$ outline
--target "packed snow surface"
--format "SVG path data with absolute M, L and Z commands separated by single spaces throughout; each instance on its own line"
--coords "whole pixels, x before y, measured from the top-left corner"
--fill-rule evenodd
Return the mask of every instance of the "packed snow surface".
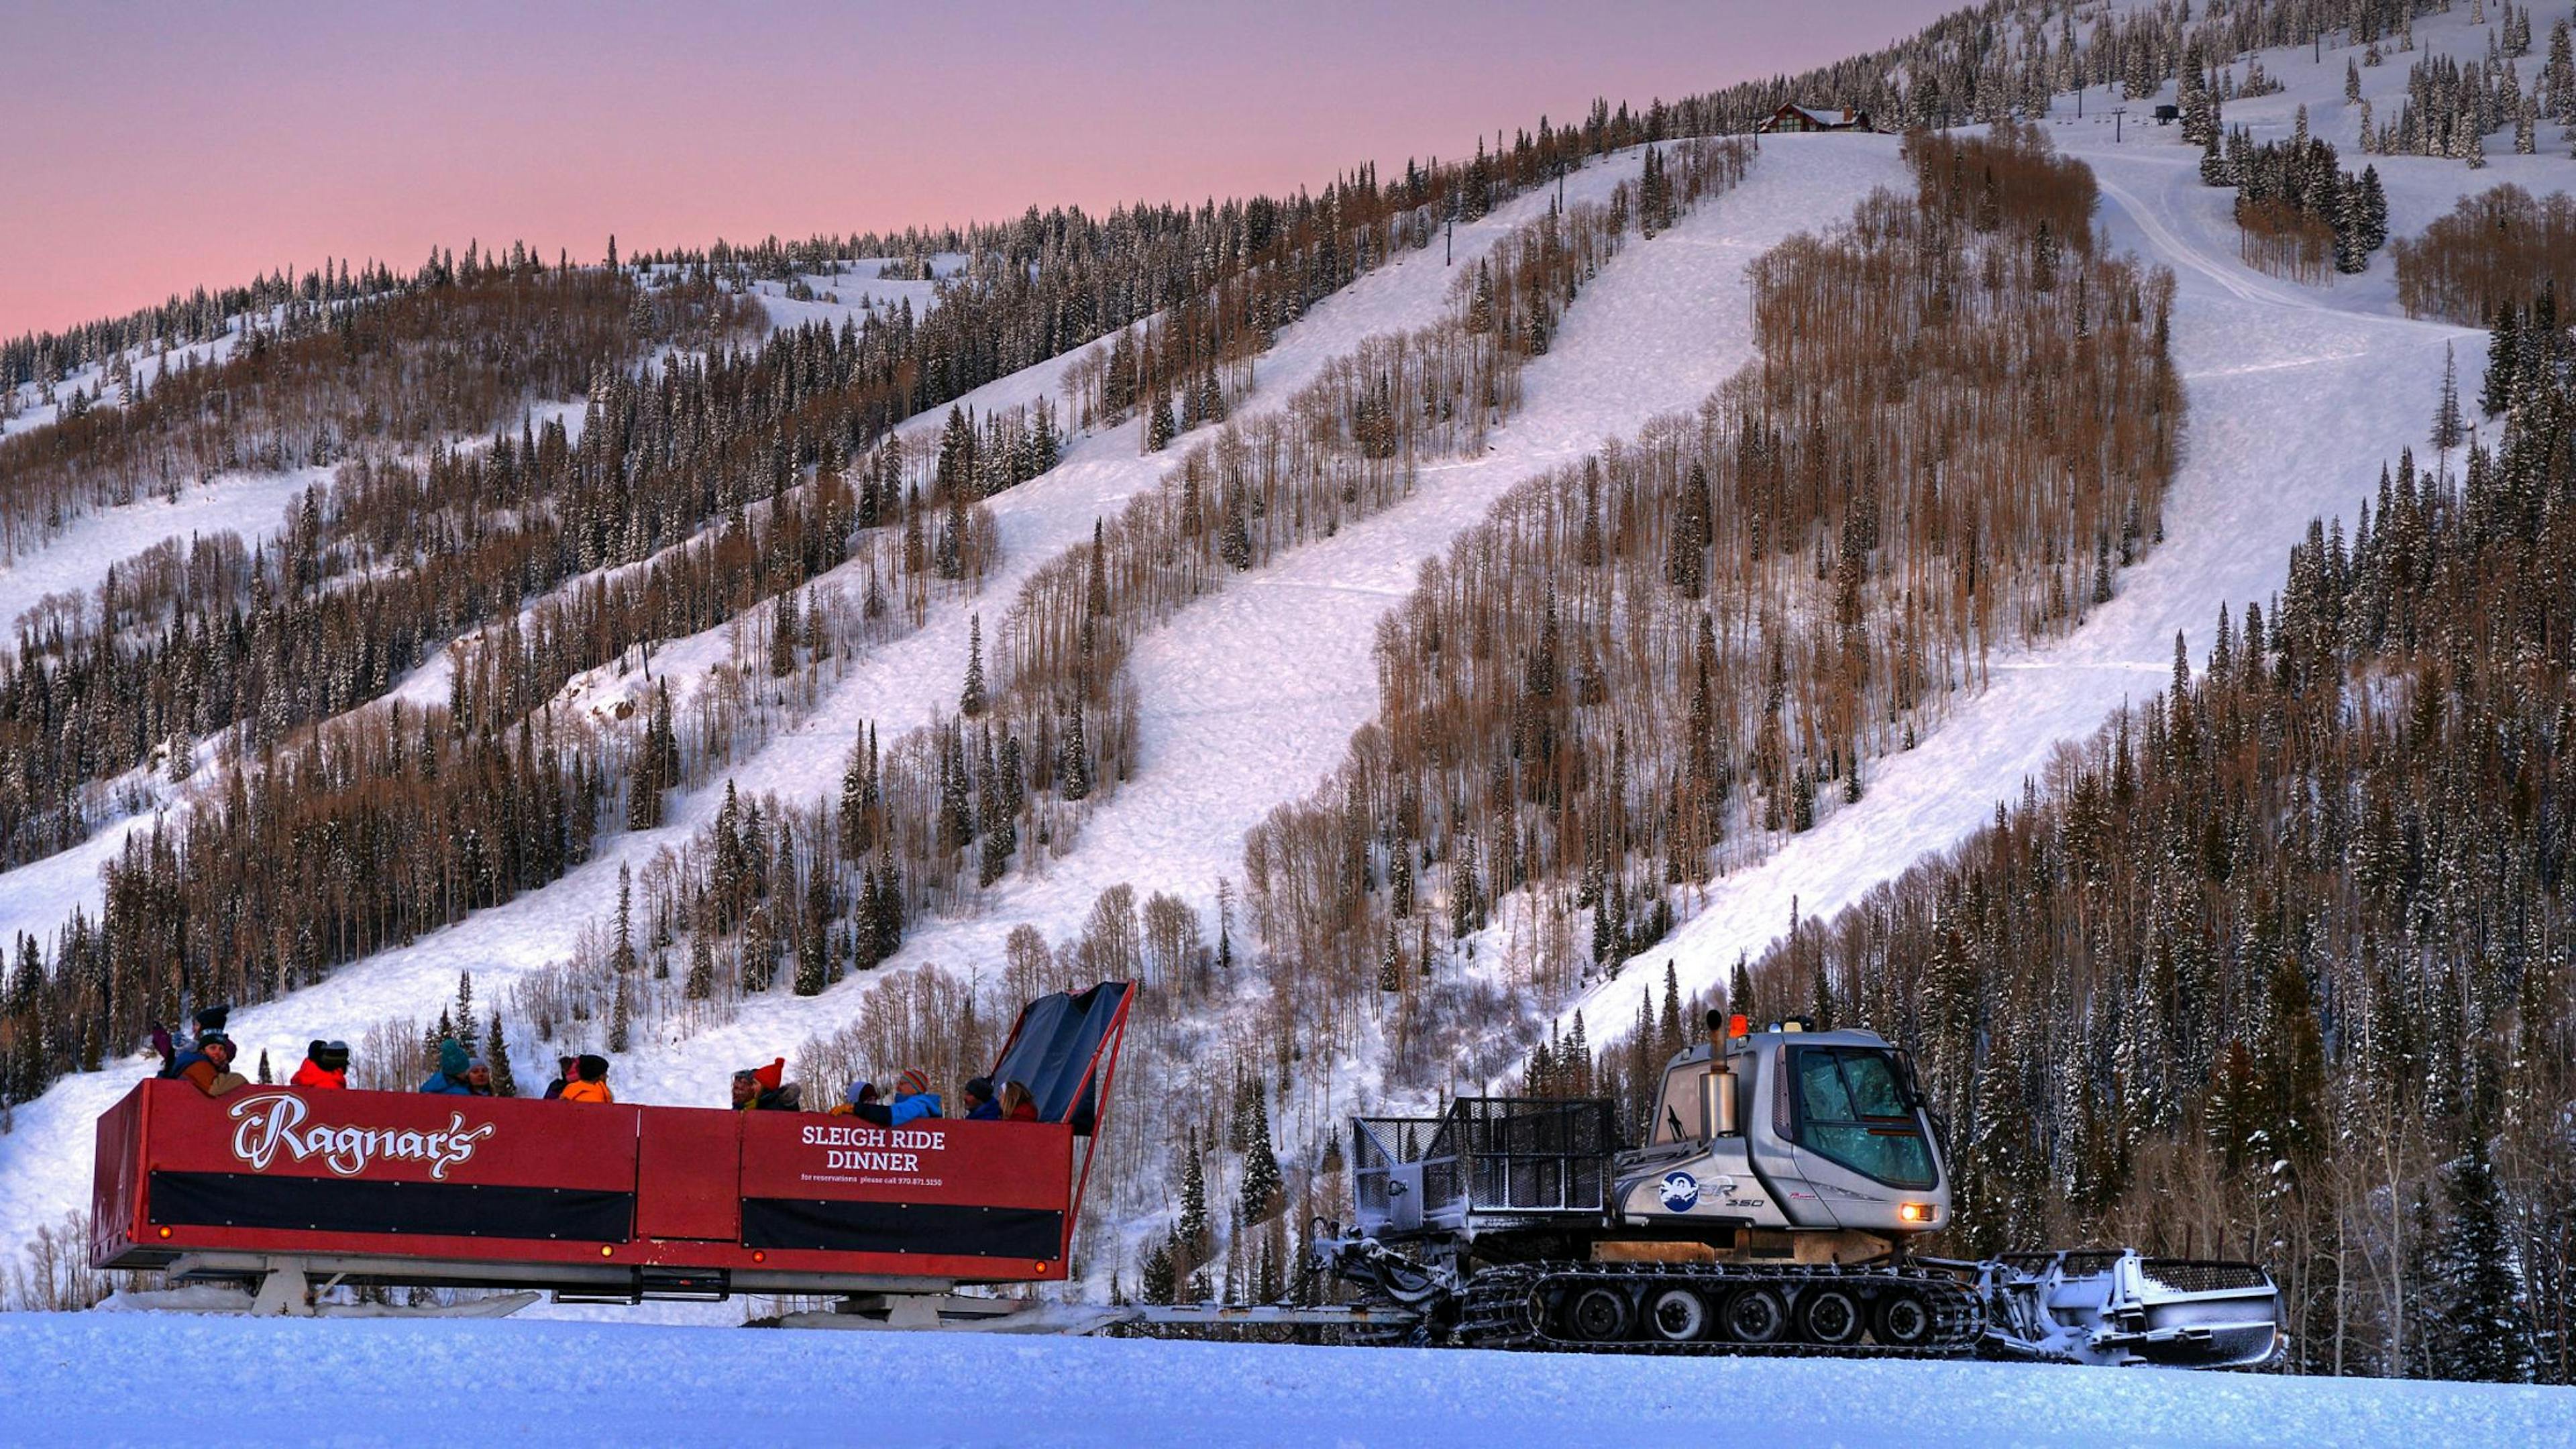
M 792 1444 L 1449 1446 L 1722 1444 L 1820 1449 L 1832 1445 L 2328 1446 L 2576 1444 L 2576 1390 L 2008 1365 L 1757 1359 L 1719 1360 L 1058 1338 L 486 1322 L 303 1321 L 94 1314 L 0 1316 L 0 1363 L 11 1365 L 0 1433 L 10 1444 L 161 1445 L 205 1428 L 244 1444 Z

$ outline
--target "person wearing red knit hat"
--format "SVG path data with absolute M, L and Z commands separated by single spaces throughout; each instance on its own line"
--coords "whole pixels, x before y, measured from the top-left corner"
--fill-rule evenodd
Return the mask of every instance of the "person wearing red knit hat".
M 763 1066 L 739 1070 L 733 1074 L 731 1086 L 731 1106 L 737 1111 L 801 1111 L 801 1088 L 783 1082 L 785 1062 L 782 1056 Z

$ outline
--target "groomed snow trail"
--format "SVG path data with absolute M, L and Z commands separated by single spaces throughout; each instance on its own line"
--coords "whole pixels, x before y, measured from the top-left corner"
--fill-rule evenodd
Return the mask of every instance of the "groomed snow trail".
M 2063 742 L 2085 740 L 2125 702 L 2139 702 L 2168 685 L 2176 632 L 2186 635 L 2195 669 L 2206 659 L 2220 606 L 2270 605 L 2285 580 L 2288 553 L 2314 519 L 2340 519 L 2348 535 L 2383 466 L 2409 446 L 2430 466 L 2429 425 L 2446 346 L 2457 346 L 2463 395 L 2473 398 L 2484 360 L 2484 332 L 2405 318 L 2395 302 L 2392 258 L 2380 252 L 2365 275 L 2314 287 L 2261 275 L 2238 260 L 2232 191 L 2200 183 L 2197 151 L 2170 128 L 2099 121 L 2115 100 L 2096 90 L 2080 123 L 2062 96 L 2050 137 L 2094 167 L 2102 189 L 2101 225 L 2112 247 L 2171 267 L 2179 279 L 2172 340 L 2190 404 L 2184 456 L 2164 506 L 2165 541 L 2116 579 L 2117 596 L 2070 636 L 2042 648 L 1996 654 L 1990 687 L 1961 699 L 1915 750 L 1863 766 L 1868 793 L 1750 867 L 1719 879 L 1676 935 L 1563 1008 L 1566 1023 L 1580 1010 L 1594 1039 L 1635 1020 L 1640 994 L 1658 992 L 1669 959 L 1686 993 L 1721 984 L 1739 956 L 1758 957 L 1798 919 L 1826 918 L 1991 821 L 1998 800 L 2018 800 L 2025 779 L 2040 779 Z M 2300 103 L 2351 169 L 2375 163 L 2390 197 L 2392 238 L 2413 236 L 2463 196 L 2509 180 L 2541 194 L 2576 187 L 2576 162 L 2562 156 L 2496 156 L 2479 172 L 2452 160 L 2359 155 L 2357 111 L 2342 104 L 2345 50 L 2315 60 L 2303 49 L 2263 53 L 2264 68 L 2289 83 L 2283 94 L 2229 102 L 2225 119 L 2262 139 L 2287 139 Z M 2418 21 L 2419 48 L 2481 55 L 2486 27 L 2467 27 L 2462 13 Z M 2379 116 L 2395 114 L 2410 55 L 2361 73 Z M 2133 123 L 2153 102 L 2129 102 Z
M 1139 775 L 1087 818 L 1075 848 L 1033 880 L 1015 877 L 996 890 L 979 916 L 917 924 L 899 961 L 996 970 L 1007 931 L 1027 920 L 1061 935 L 1113 884 L 1177 891 L 1204 905 L 1220 876 L 1239 876 L 1243 834 L 1277 803 L 1303 796 L 1342 756 L 1352 732 L 1376 714 L 1375 622 L 1409 592 L 1422 559 L 1439 554 L 1509 486 L 1700 400 L 1751 356 L 1750 298 L 1742 268 L 1826 207 L 1844 213 L 1874 186 L 1902 181 L 1892 137 L 1839 148 L 1790 137 L 1770 146 L 1741 188 L 1705 202 L 1673 231 L 1631 244 L 1583 290 L 1550 350 L 1524 372 L 1525 407 L 1491 433 L 1486 454 L 1427 465 L 1404 503 L 1235 579 L 1140 638 L 1131 662 L 1143 703 Z M 747 1003 L 738 1022 L 676 1046 L 666 1088 L 678 1092 L 854 1014 L 864 991 L 845 987 L 808 1002 L 768 999 Z
M 487 1322 L 290 1321 L 93 1314 L 0 1316 L 0 1361 L 12 1365 L 0 1436 L 15 1445 L 163 1445 L 177 1416 L 237 1442 L 266 1445 L 561 1443 L 583 1445 L 866 1443 L 1099 1446 L 1198 1444 L 1302 1446 L 1632 1446 L 1704 1442 L 1762 1446 L 1903 1445 L 1910 1449 L 1982 1449 L 1986 1446 L 2499 1446 L 2556 1449 L 2576 1442 L 2576 1391 L 2525 1387 L 1977 1364 L 1867 1363 L 1821 1359 L 1715 1360 L 1084 1339 Z

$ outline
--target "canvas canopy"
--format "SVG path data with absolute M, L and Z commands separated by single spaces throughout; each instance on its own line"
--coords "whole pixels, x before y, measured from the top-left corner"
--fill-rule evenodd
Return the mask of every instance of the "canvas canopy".
M 1079 994 L 1057 993 L 1036 999 L 1025 1007 L 991 1076 L 997 1088 L 1014 1080 L 1025 1085 L 1035 1100 L 1041 1122 L 1069 1122 L 1077 1134 L 1088 1135 L 1095 1131 L 1099 1085 L 1094 1070 L 1104 1044 L 1122 1025 L 1132 984 L 1124 982 L 1102 982 Z

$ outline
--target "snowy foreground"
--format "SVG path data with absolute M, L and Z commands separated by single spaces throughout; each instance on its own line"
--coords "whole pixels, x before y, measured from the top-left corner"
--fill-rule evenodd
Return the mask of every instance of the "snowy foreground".
M 13 1444 L 161 1444 L 173 1436 L 174 1414 L 230 1442 L 249 1444 L 768 1444 L 857 1441 L 973 1445 L 1279 1444 L 1382 1445 L 1908 1445 L 2576 1445 L 2576 1390 L 1971 1364 L 1668 1360 L 1447 1351 L 499 1322 L 269 1321 L 152 1315 L 0 1315 L 1 1440 Z

